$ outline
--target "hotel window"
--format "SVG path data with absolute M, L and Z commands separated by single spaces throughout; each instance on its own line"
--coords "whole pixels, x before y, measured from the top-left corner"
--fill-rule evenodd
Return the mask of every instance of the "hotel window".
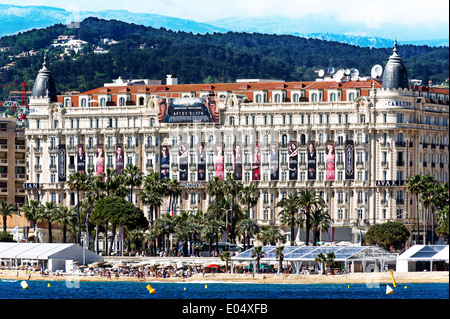
M 343 179 L 343 171 L 339 170 L 337 173 L 337 177 L 338 181 L 342 181 Z
M 274 99 L 275 103 L 277 103 L 281 102 L 281 95 L 279 94 L 275 94 Z
M 281 181 L 284 182 L 288 181 L 287 180 L 287 173 L 286 171 L 282 171 L 281 177 Z
M 306 175 L 305 171 L 301 170 L 303 171 L 300 171 L 300 181 L 305 181 L 306 179 Z
M 86 107 L 87 105 L 87 99 L 83 98 L 81 100 L 81 107 Z
M 357 203 L 359 204 L 363 203 L 364 199 L 363 197 L 363 193 L 362 191 L 358 191 L 357 194 Z
M 338 209 L 337 219 L 343 219 L 343 209 Z
M 234 117 L 232 116 L 230 116 L 229 120 L 229 124 L 232 125 L 234 125 Z
M 361 124 L 365 123 L 365 115 L 364 114 L 360 114 L 360 123 L 363 123 Z
M 317 102 L 318 100 L 318 94 L 316 93 L 312 93 L 311 97 L 311 101 L 313 102 Z
M 69 148 L 72 149 L 74 148 L 74 139 L 75 138 L 71 137 L 69 139 Z
M 403 209 L 397 209 L 397 219 L 403 219 Z
M 299 94 L 298 93 L 294 93 L 293 96 L 293 102 L 299 102 Z
M 88 139 L 88 146 L 89 148 L 93 148 L 93 139 L 94 138 L 90 137 Z
M 260 94 L 256 94 L 256 103 L 262 103 L 262 95 Z
M 119 100 L 119 106 L 125 106 L 126 102 L 125 98 L 124 97 L 120 97 Z
M 111 155 L 107 155 L 107 165 L 110 167 L 114 166 L 113 165 L 113 156 Z
M 349 92 L 349 101 L 354 101 L 355 99 L 355 93 L 351 92 L 350 94 Z
M 319 175 L 319 181 L 323 181 L 324 179 L 324 171 L 323 170 L 319 171 L 318 177 Z
M 335 102 L 336 100 L 336 93 L 331 93 L 330 96 L 330 100 L 331 102 Z
M 338 203 L 344 203 L 344 192 L 342 191 L 338 191 Z
M 249 182 L 250 180 L 250 172 L 245 172 L 244 175 L 245 182 Z
M 101 98 L 100 101 L 100 106 L 106 106 L 106 99 L 105 98 Z

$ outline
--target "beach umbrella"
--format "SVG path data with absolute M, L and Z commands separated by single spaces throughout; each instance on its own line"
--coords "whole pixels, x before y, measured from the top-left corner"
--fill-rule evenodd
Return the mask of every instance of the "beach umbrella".
M 205 268 L 220 268 L 220 265 L 216 264 L 212 264 L 205 266 Z

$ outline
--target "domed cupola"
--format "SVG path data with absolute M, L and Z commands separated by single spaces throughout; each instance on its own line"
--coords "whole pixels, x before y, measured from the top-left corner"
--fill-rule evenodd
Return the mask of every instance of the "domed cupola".
M 394 44 L 393 54 L 389 58 L 384 69 L 383 75 L 382 86 L 383 89 L 409 89 L 409 82 L 406 68 L 403 62 L 402 57 L 398 54 L 397 43 L 396 40 Z
M 35 81 L 32 91 L 31 96 L 35 98 L 43 97 L 45 98 L 49 98 L 51 102 L 57 102 L 57 94 L 56 85 L 54 80 L 51 74 L 50 70 L 47 69 L 47 59 L 45 55 L 43 65 L 38 74 Z

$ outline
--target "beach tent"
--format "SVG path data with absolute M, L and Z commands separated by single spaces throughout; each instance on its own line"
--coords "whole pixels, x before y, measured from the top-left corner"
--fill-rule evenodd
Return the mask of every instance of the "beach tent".
M 72 243 L 6 243 L 0 242 L 0 264 L 17 267 L 23 265 L 38 265 L 44 268 L 48 268 L 52 271 L 60 270 L 67 271 L 71 271 L 73 266 L 77 264 L 88 264 L 96 262 L 103 262 L 103 257 L 80 246 Z
M 284 261 L 289 262 L 293 267 L 296 274 L 300 273 L 302 265 L 308 264 L 310 265 L 316 263 L 315 260 L 320 253 L 325 255 L 328 253 L 334 253 L 335 257 L 334 261 L 344 263 L 344 272 L 348 272 L 348 266 L 352 265 L 351 269 L 352 273 L 355 269 L 355 263 L 359 264 L 362 271 L 377 271 L 386 269 L 388 264 L 395 264 L 397 256 L 377 246 L 326 246 L 285 246 L 282 252 L 284 255 Z M 276 264 L 278 260 L 276 256 L 276 246 L 263 246 L 264 257 L 260 259 L 260 263 L 267 263 Z M 232 273 L 235 264 L 243 262 L 250 262 L 255 263 L 254 258 L 251 258 L 253 248 L 231 257 L 232 265 Z
M 436 264 L 449 261 L 449 245 L 414 245 L 403 253 L 397 257 L 397 265 L 396 270 L 399 272 L 406 272 L 421 271 L 426 270 L 433 271 L 433 264 Z

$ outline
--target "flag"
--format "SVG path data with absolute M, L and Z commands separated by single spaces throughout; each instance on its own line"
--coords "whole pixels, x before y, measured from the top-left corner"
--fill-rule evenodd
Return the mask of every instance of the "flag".
M 329 227 L 328 230 L 328 236 L 327 241 L 329 242 L 333 242 L 334 240 L 334 234 L 335 228 L 333 227 Z

